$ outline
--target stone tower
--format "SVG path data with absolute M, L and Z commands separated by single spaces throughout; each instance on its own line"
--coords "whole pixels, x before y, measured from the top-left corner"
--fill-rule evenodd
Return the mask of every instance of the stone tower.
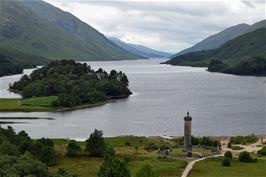
M 192 117 L 189 116 L 189 112 L 187 112 L 187 116 L 185 117 L 184 118 L 184 146 L 185 150 L 191 152 L 192 150 L 191 133 L 192 123 L 191 125 Z

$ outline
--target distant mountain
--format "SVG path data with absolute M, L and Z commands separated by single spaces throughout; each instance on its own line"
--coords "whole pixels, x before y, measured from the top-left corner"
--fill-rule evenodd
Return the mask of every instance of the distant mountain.
M 119 39 L 114 37 L 110 37 L 109 39 L 115 43 L 115 44 L 124 49 L 134 54 L 142 57 L 143 58 L 166 58 L 172 55 L 172 54 L 160 51 L 155 50 L 141 45 L 137 45 L 129 43 L 124 42 Z
M 173 56 L 172 57 L 185 54 L 191 52 L 199 51 L 204 50 L 214 49 L 219 47 L 226 43 L 228 41 L 244 34 L 266 26 L 266 20 L 262 20 L 262 21 L 256 23 L 252 25 L 245 24 L 241 24 L 234 26 L 228 28 L 203 40 L 191 47 L 181 51 Z
M 219 48 L 203 51 L 191 52 L 183 55 L 177 56 L 173 58 L 165 63 L 174 65 L 195 66 L 204 66 L 206 67 L 211 65 L 211 68 L 216 68 L 210 70 L 213 71 L 238 74 L 251 74 L 252 76 L 252 71 L 257 72 L 257 69 L 266 74 L 266 28 L 261 28 L 240 36 L 227 42 Z M 246 70 L 249 73 L 245 73 Z
M 25 1 L 27 0 L 18 1 L 0 0 L 0 30 L 1 38 L 0 47 L 2 46 L 12 48 L 27 54 L 53 59 L 64 59 L 87 60 L 115 60 L 136 59 L 139 57 L 119 47 L 110 41 L 103 35 L 93 28 L 78 19 L 69 13 L 65 12 L 42 1 Z

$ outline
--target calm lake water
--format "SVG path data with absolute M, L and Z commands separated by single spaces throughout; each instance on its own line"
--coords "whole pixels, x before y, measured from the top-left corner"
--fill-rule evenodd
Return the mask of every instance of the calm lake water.
M 164 60 L 139 60 L 137 61 L 92 62 L 88 62 L 94 69 L 102 68 L 109 71 L 112 69 L 120 70 L 126 73 L 130 82 L 130 89 L 134 94 L 127 99 L 123 99 L 97 107 L 58 113 L 36 113 L 10 112 L 0 113 L 0 117 L 33 117 L 54 118 L 54 120 L 21 120 L 26 124 L 11 124 L 17 131 L 21 130 L 25 130 L 33 137 L 57 137 L 83 139 L 88 137 L 95 128 L 103 130 L 105 136 L 130 135 L 143 135 L 147 136 L 160 135 L 182 135 L 183 131 L 183 118 L 188 110 L 191 113 L 193 126 L 192 131 L 194 135 L 230 135 L 259 134 L 266 134 L 265 91 L 266 77 L 258 77 L 238 76 L 216 73 L 208 73 L 205 68 L 196 68 L 164 65 L 158 64 Z M 20 96 L 7 91 L 9 83 L 19 79 L 22 75 L 14 75 L 0 78 L 1 90 L 1 97 L 18 97 Z M 25 70 L 27 74 L 33 70 Z

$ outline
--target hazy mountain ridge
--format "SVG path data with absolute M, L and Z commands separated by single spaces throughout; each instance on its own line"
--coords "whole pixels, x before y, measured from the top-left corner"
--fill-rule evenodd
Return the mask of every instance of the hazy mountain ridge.
M 143 58 L 166 58 L 172 55 L 172 54 L 165 52 L 155 50 L 141 45 L 137 45 L 129 43 L 124 42 L 117 38 L 113 37 L 109 37 L 109 39 L 115 43 L 117 45 L 134 54 L 142 57 Z
M 227 28 L 220 32 L 212 35 L 201 41 L 191 47 L 181 51 L 178 53 L 172 56 L 173 59 L 176 56 L 182 55 L 187 53 L 192 52 L 204 50 L 214 49 L 219 47 L 226 43 L 228 41 L 244 34 L 266 26 L 266 20 L 262 20 L 251 25 L 245 24 L 238 24 L 238 25 Z
M 111 42 L 101 34 L 96 31 L 93 32 L 98 34 L 95 38 L 95 42 L 87 42 L 81 39 L 64 29 L 59 27 L 53 23 L 40 16 L 24 5 L 26 1 L 0 1 L 1 21 L 0 29 L 1 35 L 1 46 L 7 48 L 13 48 L 15 49 L 31 55 L 41 56 L 46 58 L 55 59 L 65 59 L 88 60 L 112 60 L 133 59 L 137 59 L 138 57 L 120 48 Z M 31 1 L 32 4 L 41 2 L 41 5 L 46 4 L 47 7 L 53 7 L 42 1 Z M 59 9 L 55 8 L 58 14 L 62 13 L 70 14 Z M 106 43 L 97 42 L 98 36 L 100 36 L 98 41 L 106 40 Z M 87 25 L 80 21 L 83 25 Z

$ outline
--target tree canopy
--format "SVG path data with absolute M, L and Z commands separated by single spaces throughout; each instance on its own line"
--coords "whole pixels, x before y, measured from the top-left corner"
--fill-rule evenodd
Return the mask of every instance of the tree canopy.
M 90 156 L 98 157 L 102 157 L 103 156 L 106 149 L 106 144 L 105 144 L 102 131 L 95 129 L 95 131 L 90 135 L 89 139 L 86 140 L 85 145 L 85 151 L 87 151 L 88 152 Z
M 0 127 L 0 176 L 24 176 L 47 177 L 54 177 L 48 171 L 48 167 L 56 164 L 57 155 L 56 155 L 53 141 L 50 139 L 44 138 L 33 140 L 28 135 L 25 131 L 21 131 L 18 133 L 15 132 L 12 127 L 8 127 L 7 129 Z
M 22 94 L 23 98 L 37 97 L 44 96 L 58 96 L 58 99 L 52 104 L 55 106 L 72 106 L 79 105 L 83 103 L 94 103 L 107 100 L 113 98 L 126 97 L 130 95 L 131 93 L 128 87 L 129 82 L 127 76 L 122 72 L 117 72 L 116 70 L 112 70 L 109 74 L 101 68 L 95 71 L 89 66 L 85 63 L 79 63 L 72 60 L 62 60 L 60 61 L 54 61 L 43 67 L 35 70 L 29 75 L 24 75 L 21 79 L 10 86 L 11 90 L 18 92 Z

